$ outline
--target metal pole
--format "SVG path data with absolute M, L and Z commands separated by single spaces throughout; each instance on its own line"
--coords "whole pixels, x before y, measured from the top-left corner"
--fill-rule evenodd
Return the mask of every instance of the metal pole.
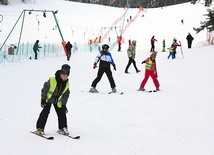
M 59 31 L 62 41 L 64 41 L 64 39 L 61 31 L 59 25 L 57 21 L 57 19 L 54 12 L 52 11 L 56 24 L 57 27 Z
M 8 35 L 6 39 L 2 45 L 0 49 L 0 52 L 1 50 L 5 44 L 11 34 L 18 22 L 24 12 L 23 10 L 22 12 L 14 25 L 12 29 Z

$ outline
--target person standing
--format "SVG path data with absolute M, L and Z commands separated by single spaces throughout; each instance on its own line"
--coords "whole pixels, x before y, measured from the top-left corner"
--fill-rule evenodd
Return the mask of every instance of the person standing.
M 170 50 L 169 51 L 169 54 L 167 58 L 170 59 L 168 58 L 172 57 L 172 59 L 174 59 L 173 54 L 174 56 L 174 52 L 173 43 L 172 46 L 166 49 Z
M 163 47 L 162 52 L 165 52 L 165 39 L 163 39 L 162 44 Z
M 136 65 L 135 59 L 136 51 L 136 40 L 131 41 L 133 42 L 130 41 L 131 43 L 128 48 L 127 51 L 128 56 L 129 60 L 127 65 L 125 69 L 125 73 L 129 73 L 128 70 L 128 69 L 132 62 L 137 73 L 141 71 L 139 70 L 138 69 Z
M 122 36 L 118 36 L 117 40 L 118 42 L 118 52 L 122 51 L 121 50 L 121 44 Z
M 187 37 L 186 37 L 188 45 L 189 50 L 190 49 L 192 45 L 192 42 L 194 39 L 190 33 L 188 33 Z
M 66 50 L 67 61 L 69 61 L 71 56 L 71 50 L 73 46 L 72 45 L 69 40 L 65 46 Z
M 154 52 L 155 50 L 155 41 L 157 41 L 155 38 L 155 36 L 152 36 L 151 41 L 150 39 L 151 43 L 151 48 L 150 52 Z
M 101 79 L 104 73 L 106 73 L 108 79 L 113 93 L 116 93 L 117 91 L 115 87 L 116 87 L 112 74 L 112 72 L 110 66 L 111 64 L 116 72 L 116 66 L 112 57 L 111 53 L 109 51 L 109 46 L 107 44 L 103 44 L 102 46 L 102 50 L 100 52 L 96 57 L 93 65 L 93 69 L 95 69 L 97 66 L 98 61 L 99 63 L 99 69 L 97 75 L 97 76 L 92 83 L 89 92 L 94 93 L 98 93 L 97 89 L 96 88 L 97 84 Z
M 174 37 L 172 46 L 173 48 L 173 52 L 172 59 L 176 58 L 176 57 L 177 51 L 176 53 L 177 46 L 181 46 L 181 42 L 179 45 L 177 42 L 177 38 L 176 40 Z
M 145 74 L 144 78 L 141 83 L 140 86 L 139 91 L 145 91 L 145 86 L 147 82 L 149 77 L 151 76 L 151 77 L 156 88 L 156 92 L 157 91 L 161 90 L 159 88 L 160 85 L 158 79 L 157 79 L 158 77 L 156 65 L 156 58 L 157 52 L 153 52 L 147 59 L 142 62 L 143 63 L 141 64 L 146 63 L 145 68 Z
M 44 131 L 45 127 L 50 111 L 52 105 L 53 105 L 57 114 L 58 120 L 58 126 L 59 130 L 57 131 L 59 134 L 68 135 L 69 133 L 67 127 L 67 119 L 66 114 L 68 111 L 66 105 L 70 94 L 69 87 L 68 77 L 70 73 L 70 67 L 68 64 L 64 64 L 63 66 L 62 64 L 61 70 L 57 70 L 54 77 L 50 77 L 48 81 L 44 83 L 44 85 L 41 91 L 41 107 L 43 108 L 41 112 L 37 121 L 36 126 L 37 130 L 35 132 L 40 135 L 45 135 Z
M 38 58 L 38 55 L 37 50 L 39 53 L 39 48 L 43 48 L 39 46 L 39 40 L 36 40 L 36 41 L 33 47 L 33 50 L 35 54 L 35 60 L 39 59 Z

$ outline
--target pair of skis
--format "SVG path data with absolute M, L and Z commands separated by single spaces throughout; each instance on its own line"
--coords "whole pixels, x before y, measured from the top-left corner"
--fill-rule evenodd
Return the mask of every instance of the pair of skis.
M 30 131 L 30 133 L 34 134 L 48 140 L 52 140 L 55 138 L 53 136 L 49 136 L 38 134 L 35 132 Z M 80 139 L 80 136 L 76 136 L 66 135 L 62 135 L 72 139 Z

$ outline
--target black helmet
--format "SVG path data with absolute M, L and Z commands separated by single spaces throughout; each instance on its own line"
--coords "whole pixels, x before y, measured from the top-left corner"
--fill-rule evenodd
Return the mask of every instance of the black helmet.
M 102 50 L 105 51 L 107 51 L 109 49 L 109 45 L 105 44 L 102 45 Z

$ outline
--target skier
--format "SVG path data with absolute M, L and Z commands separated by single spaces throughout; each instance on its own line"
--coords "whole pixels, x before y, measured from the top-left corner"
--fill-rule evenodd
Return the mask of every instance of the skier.
M 59 130 L 57 131 L 59 134 L 68 135 L 69 133 L 67 127 L 67 119 L 66 114 L 68 111 L 66 105 L 68 99 L 70 94 L 69 87 L 68 77 L 70 73 L 70 66 L 66 64 L 62 65 L 61 70 L 57 70 L 54 77 L 50 77 L 48 81 L 44 83 L 44 85 L 41 91 L 41 107 L 43 108 L 41 112 L 37 121 L 36 126 L 37 130 L 35 132 L 40 135 L 45 135 L 44 130 L 47 120 L 51 107 L 52 103 L 54 107 L 58 117 L 58 126 Z
M 111 89 L 112 87 L 112 92 L 115 93 L 117 92 L 115 87 L 116 87 L 112 74 L 110 67 L 111 64 L 116 72 L 116 66 L 113 60 L 111 53 L 109 53 L 109 46 L 107 44 L 103 44 L 105 45 L 102 45 L 102 49 L 98 55 L 97 55 L 95 60 L 94 63 L 93 68 L 94 70 L 97 66 L 97 63 L 100 62 L 99 65 L 99 69 L 97 75 L 97 76 L 92 83 L 89 92 L 94 93 L 98 93 L 97 89 L 96 88 L 97 84 L 101 79 L 104 73 L 106 73 L 107 76 L 110 83 Z
M 33 47 L 33 50 L 35 54 L 35 60 L 39 59 L 37 58 L 37 54 L 38 56 L 37 51 L 39 51 L 39 48 L 43 48 L 39 46 L 39 40 L 36 40 L 36 41 Z
M 73 46 L 72 45 L 69 40 L 65 46 L 66 50 L 67 61 L 69 61 L 71 56 L 71 50 Z
M 176 40 L 174 37 L 172 46 L 173 48 L 173 53 L 172 57 L 173 59 L 176 58 L 176 55 L 177 51 L 176 53 L 177 46 L 181 46 L 182 45 L 177 43 L 177 38 Z
M 136 41 L 134 40 L 133 39 L 132 44 L 130 44 L 127 50 L 127 52 L 129 60 L 125 70 L 125 73 L 129 73 L 128 70 L 128 69 L 131 64 L 132 62 L 137 73 L 141 71 L 139 70 L 138 69 L 136 65 L 135 59 L 136 51 L 135 53 L 136 47 Z
M 150 39 L 151 43 L 151 48 L 150 52 L 154 52 L 155 50 L 155 41 L 157 41 L 155 38 L 155 36 L 152 36 L 151 41 Z
M 122 36 L 118 36 L 117 40 L 118 44 L 118 52 L 122 51 L 121 50 L 121 44 Z
M 147 59 L 142 62 L 143 63 L 141 64 L 146 63 L 145 68 L 145 76 L 142 82 L 141 83 L 139 90 L 140 91 L 145 91 L 145 84 L 146 84 L 149 77 L 150 75 L 156 88 L 156 91 L 159 91 L 159 87 L 160 85 L 158 79 L 157 80 L 158 76 L 156 66 L 156 59 L 155 61 L 157 53 L 158 52 L 153 52 Z
M 163 47 L 162 52 L 165 52 L 165 39 L 163 39 L 162 44 Z
M 170 59 L 168 58 L 172 57 L 172 59 L 174 59 L 173 54 L 174 56 L 174 52 L 173 43 L 172 46 L 166 49 L 170 50 L 169 51 L 169 54 L 167 58 Z
M 192 44 L 192 42 L 194 39 L 190 33 L 188 33 L 187 37 L 186 37 L 188 45 L 189 50 L 190 49 Z

